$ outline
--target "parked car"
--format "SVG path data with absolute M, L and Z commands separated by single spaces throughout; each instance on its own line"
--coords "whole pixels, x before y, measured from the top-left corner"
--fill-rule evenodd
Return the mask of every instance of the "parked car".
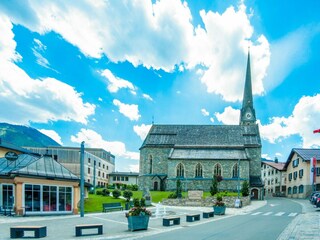
M 318 208 L 320 208 L 320 197 L 318 197 L 316 201 L 315 207 L 316 206 Z
M 320 192 L 315 192 L 311 195 L 310 200 L 311 204 L 315 205 L 317 203 L 317 199 L 320 198 Z

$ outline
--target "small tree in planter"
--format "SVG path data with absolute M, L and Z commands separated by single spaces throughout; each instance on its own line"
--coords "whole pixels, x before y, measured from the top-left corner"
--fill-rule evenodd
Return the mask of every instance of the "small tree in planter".
M 130 200 L 133 195 L 132 191 L 128 190 L 125 190 L 123 193 L 123 197 L 126 199 L 125 208 L 127 211 L 129 208 L 129 204 Z
M 215 200 L 213 207 L 215 216 L 216 215 L 224 215 L 225 213 L 226 207 L 224 202 L 223 201 L 222 196 L 221 194 L 217 194 L 216 198 L 216 202 Z
M 176 183 L 176 194 L 177 198 L 182 198 L 182 190 L 181 181 L 179 178 Z
M 145 207 L 145 199 L 142 198 L 140 201 L 138 198 L 134 198 L 133 201 L 134 207 L 129 210 L 129 212 L 127 212 L 125 216 L 127 217 L 128 221 L 128 229 L 132 231 L 139 230 L 146 230 L 148 227 L 149 218 L 151 215 L 151 211 L 147 210 Z
M 218 193 L 218 182 L 217 175 L 214 175 L 213 178 L 212 182 L 212 186 L 210 186 L 210 192 L 211 196 L 213 196 Z

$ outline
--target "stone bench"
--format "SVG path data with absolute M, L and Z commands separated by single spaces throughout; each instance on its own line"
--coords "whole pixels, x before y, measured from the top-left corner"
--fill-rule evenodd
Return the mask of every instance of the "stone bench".
M 199 221 L 200 219 L 200 214 L 189 214 L 187 215 L 186 216 L 186 221 L 188 222 Z
M 10 228 L 10 237 L 13 238 L 20 238 L 24 237 L 25 230 L 26 231 L 33 231 L 34 233 L 34 238 L 39 238 L 46 237 L 47 235 L 47 227 L 45 226 L 15 226 Z
M 213 211 L 209 211 L 207 212 L 203 212 L 203 218 L 207 218 L 214 217 L 214 212 Z
M 102 235 L 103 233 L 103 225 L 101 224 L 85 224 L 81 225 L 76 225 L 75 228 L 75 233 L 76 237 L 80 236 L 84 235 L 83 234 L 82 230 L 85 229 L 95 229 L 95 228 L 99 231 L 95 234 L 85 234 L 88 235 Z
M 170 226 L 171 221 L 172 223 L 172 225 L 179 225 L 180 223 L 180 217 L 177 217 L 173 216 L 171 217 L 167 217 L 163 218 L 163 226 Z

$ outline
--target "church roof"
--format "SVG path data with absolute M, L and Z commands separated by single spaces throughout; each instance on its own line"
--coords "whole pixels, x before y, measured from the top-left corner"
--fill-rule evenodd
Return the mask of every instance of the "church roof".
M 246 155 L 245 150 L 225 149 L 174 149 L 171 154 L 170 153 L 169 159 L 177 159 L 175 160 L 184 159 L 199 159 L 203 160 L 207 159 L 214 160 L 212 159 L 224 160 L 224 159 L 228 160 L 233 159 L 237 160 L 238 159 L 247 159 Z
M 177 148 L 181 147 L 196 148 L 240 148 L 246 146 L 253 146 L 257 147 L 261 146 L 261 142 L 258 125 L 253 125 L 153 125 L 141 147 L 142 148 L 147 147 L 173 147 Z

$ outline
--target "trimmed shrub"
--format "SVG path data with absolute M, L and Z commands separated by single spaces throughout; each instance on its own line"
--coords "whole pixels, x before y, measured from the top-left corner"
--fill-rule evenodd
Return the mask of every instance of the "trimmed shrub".
M 121 196 L 121 192 L 117 189 L 115 189 L 112 193 L 112 194 L 114 198 L 119 198 Z
M 128 203 L 133 195 L 132 191 L 128 190 L 125 190 L 123 193 L 123 197 L 127 199 L 126 200 Z
M 105 188 L 105 189 L 102 190 L 102 195 L 105 196 L 109 196 L 110 194 L 110 190 L 109 190 Z

